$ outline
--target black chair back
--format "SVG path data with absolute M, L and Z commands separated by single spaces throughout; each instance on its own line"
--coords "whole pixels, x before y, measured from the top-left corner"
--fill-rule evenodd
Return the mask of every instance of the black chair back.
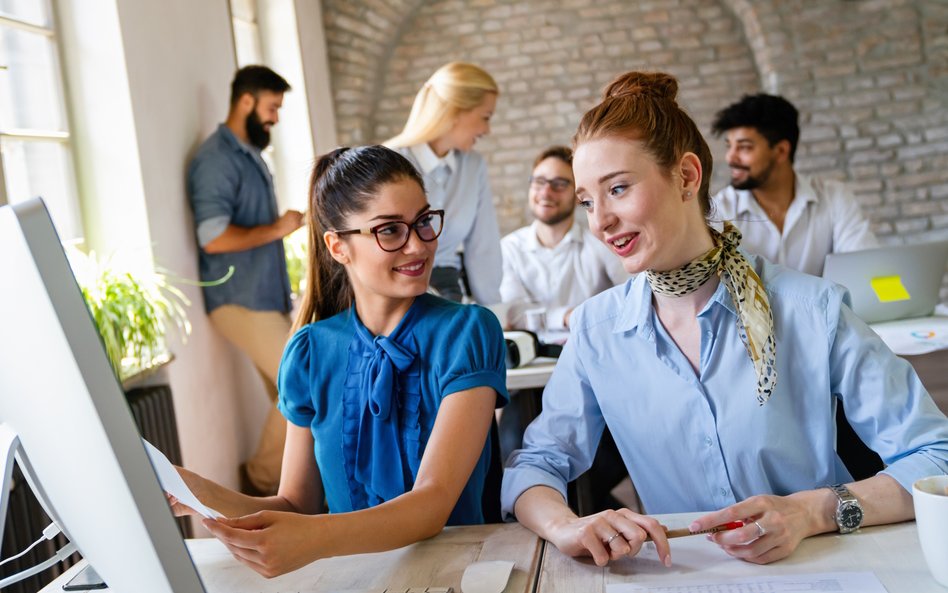
M 489 434 L 491 455 L 490 461 L 484 483 L 484 488 L 482 496 L 482 509 L 485 523 L 502 523 L 500 498 L 501 494 L 501 485 L 503 474 L 503 461 L 501 451 L 499 434 L 497 422 L 492 420 Z
M 884 468 L 884 464 L 878 454 L 865 445 L 846 419 L 841 403 L 836 409 L 837 439 L 837 453 L 856 481 L 874 476 Z

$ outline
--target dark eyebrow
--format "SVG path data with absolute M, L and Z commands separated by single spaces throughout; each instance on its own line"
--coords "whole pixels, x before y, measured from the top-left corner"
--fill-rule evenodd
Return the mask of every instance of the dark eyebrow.
M 372 218 L 369 222 L 380 220 L 403 221 L 404 219 L 401 215 L 393 214 L 383 214 Z M 423 207 L 416 213 L 414 218 L 416 218 L 426 211 L 431 209 L 430 204 L 425 203 L 427 204 Z

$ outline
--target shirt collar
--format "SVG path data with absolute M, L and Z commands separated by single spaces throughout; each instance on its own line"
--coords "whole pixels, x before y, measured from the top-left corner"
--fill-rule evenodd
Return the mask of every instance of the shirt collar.
M 642 328 L 654 331 L 650 324 L 652 292 L 645 273 L 639 273 L 633 279 L 626 294 L 621 314 L 617 318 L 613 327 L 613 333 L 621 333 Z M 710 309 L 716 302 L 736 317 L 737 312 L 732 300 L 723 282 L 719 282 L 718 286 L 699 315 L 703 314 Z
M 252 155 L 255 151 L 258 155 L 260 151 L 251 145 L 240 140 L 226 124 L 220 123 L 218 129 L 219 131 L 226 142 L 236 149 Z
M 627 286 L 629 287 L 625 295 L 622 309 L 613 326 L 613 333 L 621 333 L 634 330 L 640 327 L 649 327 L 648 320 L 651 310 L 652 291 L 644 273 L 636 275 Z
M 808 178 L 795 173 L 794 177 L 795 181 L 795 201 L 800 199 L 802 203 L 816 202 L 820 199 Z
M 551 248 L 547 248 L 540 243 L 537 237 L 537 232 L 541 223 L 535 219 L 530 226 L 531 230 L 527 239 L 525 247 L 531 251 L 535 251 L 539 249 L 557 249 L 566 244 L 572 242 L 582 245 L 584 240 L 583 231 L 580 221 L 574 218 L 573 224 L 558 244 Z
M 819 200 L 808 178 L 794 172 L 794 198 L 790 206 L 799 201 L 802 207 L 811 202 L 815 202 Z M 736 203 L 736 213 L 738 216 L 742 214 L 756 214 L 764 211 L 763 210 L 753 195 L 752 190 L 735 190 L 737 198 Z
M 410 147 L 410 150 L 418 162 L 423 174 L 427 175 L 441 164 L 446 164 L 452 172 L 456 169 L 456 157 L 453 150 L 449 151 L 442 159 L 438 157 L 427 143 L 421 143 Z

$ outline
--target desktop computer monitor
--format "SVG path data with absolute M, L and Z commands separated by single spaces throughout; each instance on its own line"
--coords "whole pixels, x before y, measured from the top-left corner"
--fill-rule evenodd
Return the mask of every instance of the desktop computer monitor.
M 37 199 L 17 205 L 0 207 L 0 422 L 18 435 L 21 447 L 19 456 L 24 473 L 47 512 L 114 591 L 168 593 L 205 591 L 147 456 L 121 388 L 115 376 L 44 204 Z

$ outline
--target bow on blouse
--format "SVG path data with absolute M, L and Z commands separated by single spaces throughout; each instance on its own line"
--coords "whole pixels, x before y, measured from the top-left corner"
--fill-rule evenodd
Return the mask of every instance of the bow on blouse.
M 361 408 L 356 456 L 355 478 L 384 500 L 390 500 L 406 492 L 405 475 L 401 451 L 398 414 L 393 412 L 393 407 L 398 405 L 398 372 L 406 372 L 414 361 L 414 354 L 407 351 L 391 337 L 379 336 L 373 339 L 374 349 L 362 368 L 360 391 L 365 403 Z

